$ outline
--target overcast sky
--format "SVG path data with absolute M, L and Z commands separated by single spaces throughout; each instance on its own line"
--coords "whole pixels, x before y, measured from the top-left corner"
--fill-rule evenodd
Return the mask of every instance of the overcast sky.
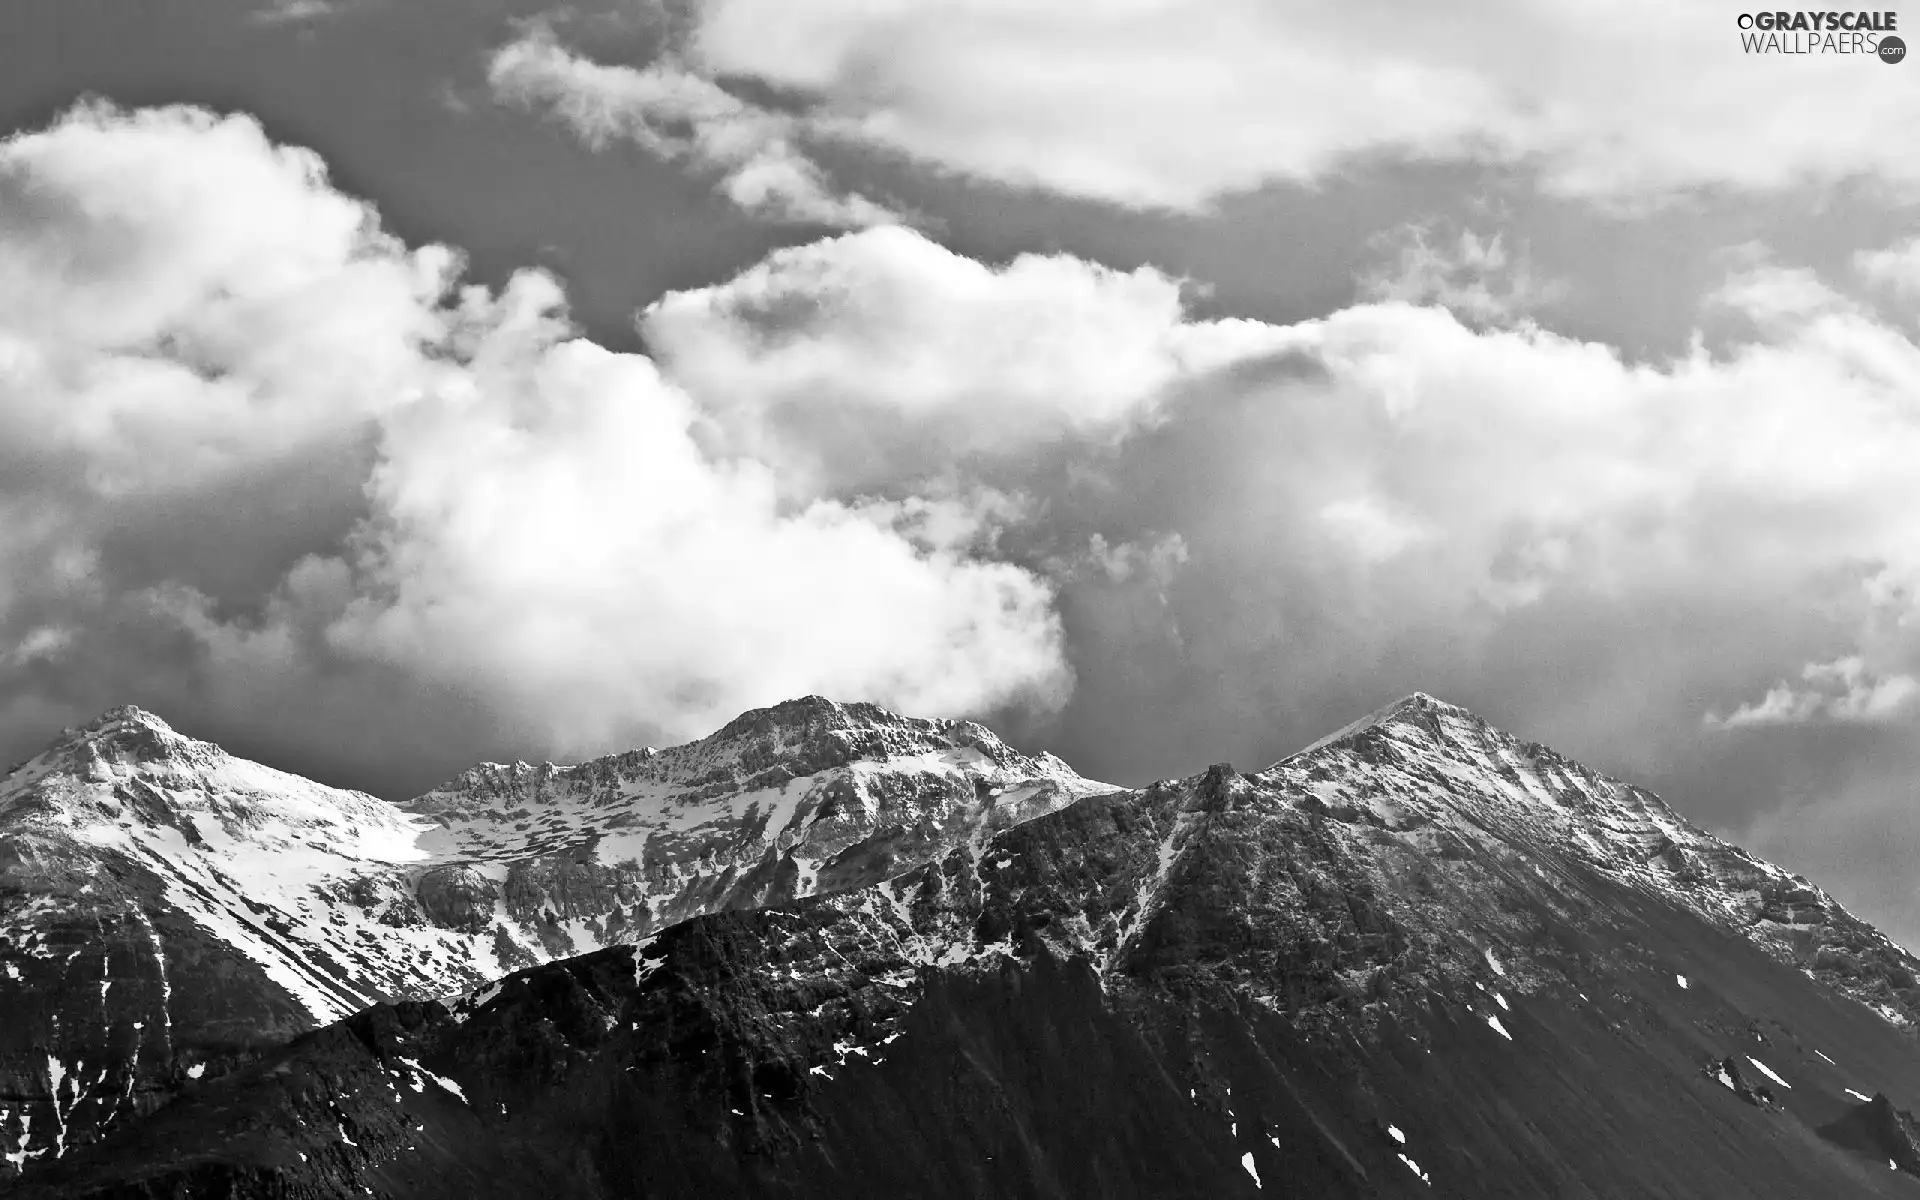
M 1397 694 L 1424 689 L 1666 796 L 1692 818 L 1820 882 L 1911 945 L 1920 943 L 1920 330 L 1920 67 L 1857 56 L 1746 56 L 1730 3 L 1273 4 L 1270 0 L 594 0 L 555 11 L 522 0 L 9 0 L 0 14 L 0 760 L 24 758 L 63 726 L 131 701 L 244 755 L 400 800 L 483 758 L 569 759 L 703 735 L 744 709 L 811 692 L 987 721 L 1025 748 L 1055 750 L 1090 775 L 1132 785 L 1225 761 L 1253 770 Z

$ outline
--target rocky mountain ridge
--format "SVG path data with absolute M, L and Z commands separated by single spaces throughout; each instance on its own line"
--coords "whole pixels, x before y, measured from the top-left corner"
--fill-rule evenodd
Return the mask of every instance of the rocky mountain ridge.
M 1742 934 L 1768 953 L 1874 1009 L 1890 1022 L 1911 1029 L 1920 1021 L 1920 959 L 1847 910 L 1822 888 L 1692 825 L 1652 792 L 1602 775 L 1545 747 L 1497 730 L 1465 710 L 1420 693 L 1397 702 L 1250 778 L 1301 796 L 1300 803 L 1354 830 L 1372 829 L 1448 861 L 1451 846 L 1465 845 L 1474 856 L 1505 861 L 1509 868 L 1540 877 L 1550 866 L 1581 866 L 1687 908 L 1706 920 Z M 1497 917 L 1483 912 L 1482 921 L 1497 927 Z
M 186 1084 L 180 1099 L 116 1140 L 50 1166 L 31 1195 L 438 1196 L 1112 1196 L 1904 1196 L 1918 1185 L 1911 1112 L 1920 1098 L 1920 1049 L 1897 977 L 1913 960 L 1814 888 L 1688 825 L 1660 801 L 1425 696 L 1412 696 L 1259 773 L 1220 768 L 1137 791 L 1096 794 L 957 844 L 888 880 L 790 903 L 701 914 L 623 947 L 529 968 L 452 1001 L 377 1006 L 227 1075 Z
M 533 929 L 550 956 L 606 943 L 612 936 L 598 923 L 611 916 L 630 939 L 689 915 L 720 908 L 763 905 L 874 882 L 944 846 L 1110 787 L 1083 779 L 1053 755 L 1022 756 L 978 723 L 907 719 L 870 704 L 841 705 L 811 697 L 743 715 L 707 739 L 679 747 L 611 756 L 573 767 L 483 764 L 403 807 L 444 827 L 421 843 L 448 864 L 427 872 L 420 894 L 438 919 L 455 925 L 471 919 L 461 904 L 511 902 L 535 889 L 548 901 Z M 544 877 L 499 867 L 527 860 L 529 851 L 547 857 Z
M 697 913 L 767 903 L 860 883 L 1104 787 L 1049 758 L 1019 755 L 977 724 L 904 718 L 878 708 L 808 698 L 747 714 L 705 740 L 661 751 L 618 755 L 573 767 L 484 765 L 402 806 L 278 772 L 177 733 L 149 712 L 123 707 L 65 735 L 0 781 L 0 1009 L 11 1016 L 0 1030 L 0 1174 L 49 1158 L 161 1103 L 186 1082 L 377 1002 L 458 994 L 517 968 L 636 938 Z

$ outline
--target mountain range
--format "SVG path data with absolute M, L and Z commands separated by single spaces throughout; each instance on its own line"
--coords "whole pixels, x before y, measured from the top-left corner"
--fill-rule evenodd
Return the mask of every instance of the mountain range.
M 1134 790 L 1087 781 L 1054 757 L 1019 755 L 982 727 L 809 698 L 750 713 L 700 742 L 567 767 L 483 765 L 405 805 L 332 789 L 232 757 L 132 708 L 69 732 L 0 786 L 0 1149 L 23 1196 L 1528 1196 L 1920 1196 L 1920 1143 L 1909 1111 L 1920 1096 L 1920 961 L 1803 879 L 1694 827 L 1658 798 L 1417 693 L 1253 774 L 1224 767 Z
M 91 1140 L 99 1130 L 153 1107 L 205 1072 L 382 1001 L 454 995 L 522 967 L 639 938 L 687 916 L 863 885 L 964 842 L 1100 789 L 1053 758 L 1020 756 L 975 723 L 907 720 L 872 706 L 805 699 L 747 714 L 701 742 L 565 767 L 484 764 L 407 805 L 325 787 L 179 735 L 153 714 L 124 707 L 64 736 L 0 781 L 0 1009 L 14 1018 L 0 1024 L 0 1153 L 13 1170 Z

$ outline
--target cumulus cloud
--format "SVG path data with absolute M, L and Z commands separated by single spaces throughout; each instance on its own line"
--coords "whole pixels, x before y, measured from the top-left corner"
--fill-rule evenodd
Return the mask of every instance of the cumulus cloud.
M 758 455 L 777 445 L 797 489 L 854 489 L 929 475 L 956 458 L 1005 456 L 1069 436 L 1106 443 L 1161 420 L 1178 388 L 1283 347 L 1282 331 L 1255 321 L 1189 319 L 1179 282 L 1150 267 L 1120 272 L 1065 255 L 1022 255 L 997 268 L 957 254 L 906 228 L 878 228 L 781 251 L 724 284 L 669 294 L 644 310 L 640 329 L 667 371 L 703 404 L 730 445 Z
M 686 161 L 697 171 L 718 177 L 720 191 L 742 210 L 772 219 L 848 228 L 900 221 L 900 215 L 858 194 L 835 191 L 823 170 L 802 149 L 807 127 L 796 117 L 744 100 L 670 58 L 639 68 L 600 64 L 568 51 L 546 30 L 534 30 L 492 55 L 488 77 L 496 98 L 524 107 L 548 110 L 591 146 L 601 147 L 616 140 L 630 141 L 668 161 Z
M 1893 131 L 1920 120 L 1920 97 L 1864 55 L 1753 58 L 1744 52 L 1732 10 L 1703 0 L 1607 6 L 1475 4 L 1416 10 L 1383 2 L 1281 8 L 1258 0 L 1128 0 L 1122 4 L 1036 5 L 1016 0 L 834 0 L 798 5 L 779 0 L 699 0 L 669 61 L 649 68 L 595 67 L 569 54 L 534 89 L 587 131 L 683 110 L 661 96 L 695 88 L 683 78 L 752 80 L 792 100 L 769 140 L 814 139 L 868 148 L 982 179 L 1134 206 L 1190 210 L 1275 180 L 1313 182 L 1372 158 L 1496 162 L 1532 168 L 1554 192 L 1635 204 L 1695 188 L 1776 188 L 1868 178 L 1912 190 L 1920 170 Z M 515 64 L 539 57 L 518 46 L 505 52 Z M 1632 85 L 1622 86 L 1622 63 L 1632 63 Z
M 96 103 L 0 147 L 0 536 L 0 674 L 19 714 L 138 698 L 165 710 L 213 711 L 228 728 L 325 705 L 390 723 L 425 693 L 464 698 L 523 743 L 569 753 L 634 736 L 692 736 L 752 706 L 815 690 L 947 714 L 1014 702 L 1057 705 L 1069 687 L 1052 584 L 986 553 L 999 512 L 989 496 L 781 502 L 769 464 L 750 457 L 713 458 L 697 443 L 698 403 L 643 356 L 614 353 L 573 334 L 556 280 L 524 272 L 500 291 L 457 286 L 458 257 L 442 247 L 409 248 L 382 231 L 371 208 L 333 189 L 315 156 L 272 145 L 252 120 L 181 108 L 126 112 Z
M 1920 684 L 1911 675 L 1871 676 L 1861 655 L 1850 655 L 1830 662 L 1808 664 L 1800 673 L 1805 686 L 1797 687 L 1782 682 L 1771 687 L 1759 701 L 1743 704 L 1725 717 L 1710 712 L 1705 719 L 1708 726 L 1731 728 L 1827 720 L 1842 721 L 1885 721 L 1901 713 L 1920 691 Z
M 1536 277 L 1526 252 L 1509 252 L 1504 234 L 1481 235 L 1464 227 L 1451 239 L 1437 234 L 1430 224 L 1413 223 L 1374 238 L 1374 246 L 1386 259 L 1360 275 L 1358 282 L 1364 299 L 1445 307 L 1472 324 L 1507 324 L 1559 299 L 1566 292 L 1565 284 Z
M 767 469 L 751 460 L 716 465 L 689 438 L 694 406 L 643 359 L 536 334 L 534 346 L 507 349 L 511 375 L 495 376 L 482 356 L 476 386 L 409 412 L 389 427 L 371 491 L 382 522 L 360 548 L 361 594 L 328 632 L 334 646 L 466 680 L 552 717 L 554 734 L 578 746 L 603 745 L 638 714 L 677 736 L 698 733 L 755 704 L 804 693 L 879 697 L 909 712 L 955 713 L 1003 702 L 1019 689 L 1064 687 L 1050 588 L 1024 570 L 970 557 L 970 513 L 819 501 L 783 515 Z
M 311 153 L 271 146 L 253 123 L 180 108 L 124 113 L 90 104 L 49 130 L 7 139 L 0 160 L 0 455 L 38 464 L 60 462 L 95 496 L 132 496 L 205 485 L 237 470 L 346 435 L 397 401 L 434 327 L 433 300 L 447 285 L 455 259 L 439 247 L 411 251 L 381 233 L 368 206 L 327 188 L 322 165 Z
M 1920 447 L 1912 397 L 1920 383 L 1920 352 L 1910 335 L 1789 276 L 1756 272 L 1730 285 L 1718 303 L 1739 309 L 1754 331 L 1721 354 L 1697 348 L 1669 364 L 1629 364 L 1612 350 L 1533 327 L 1476 331 L 1442 309 L 1368 304 L 1292 328 L 1298 350 L 1323 371 L 1332 406 L 1299 407 L 1294 458 L 1321 476 L 1320 534 L 1363 561 L 1390 559 L 1435 594 L 1469 598 L 1498 610 L 1538 603 L 1555 590 L 1607 592 L 1624 603 L 1676 586 L 1702 602 L 1730 581 L 1801 597 L 1826 588 L 1868 621 L 1867 578 L 1910 578 L 1920 566 L 1913 513 L 1920 491 L 1905 463 Z
M 1910 298 L 1920 298 L 1920 236 L 1915 236 L 1885 248 L 1859 252 L 1854 259 L 1855 269 L 1870 282 Z

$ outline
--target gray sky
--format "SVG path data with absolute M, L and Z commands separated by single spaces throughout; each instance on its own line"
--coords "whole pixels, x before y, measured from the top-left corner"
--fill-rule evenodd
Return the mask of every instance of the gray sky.
M 977 718 L 1117 783 L 1268 762 L 1393 696 L 1421 688 L 1663 794 L 1693 818 L 1821 882 L 1911 944 L 1919 938 L 1915 590 L 1920 580 L 1920 163 L 1909 154 L 1920 68 L 1849 55 L 1744 55 L 1730 5 L 1465 5 L 1410 19 L 1404 6 L 1131 0 L 1123 4 L 693 0 L 575 5 L 475 2 L 24 1 L 0 12 L 0 451 L 0 756 L 23 758 L 61 726 L 130 700 L 241 754 L 401 799 L 484 757 L 570 758 L 704 734 L 742 709 L 809 692 Z

